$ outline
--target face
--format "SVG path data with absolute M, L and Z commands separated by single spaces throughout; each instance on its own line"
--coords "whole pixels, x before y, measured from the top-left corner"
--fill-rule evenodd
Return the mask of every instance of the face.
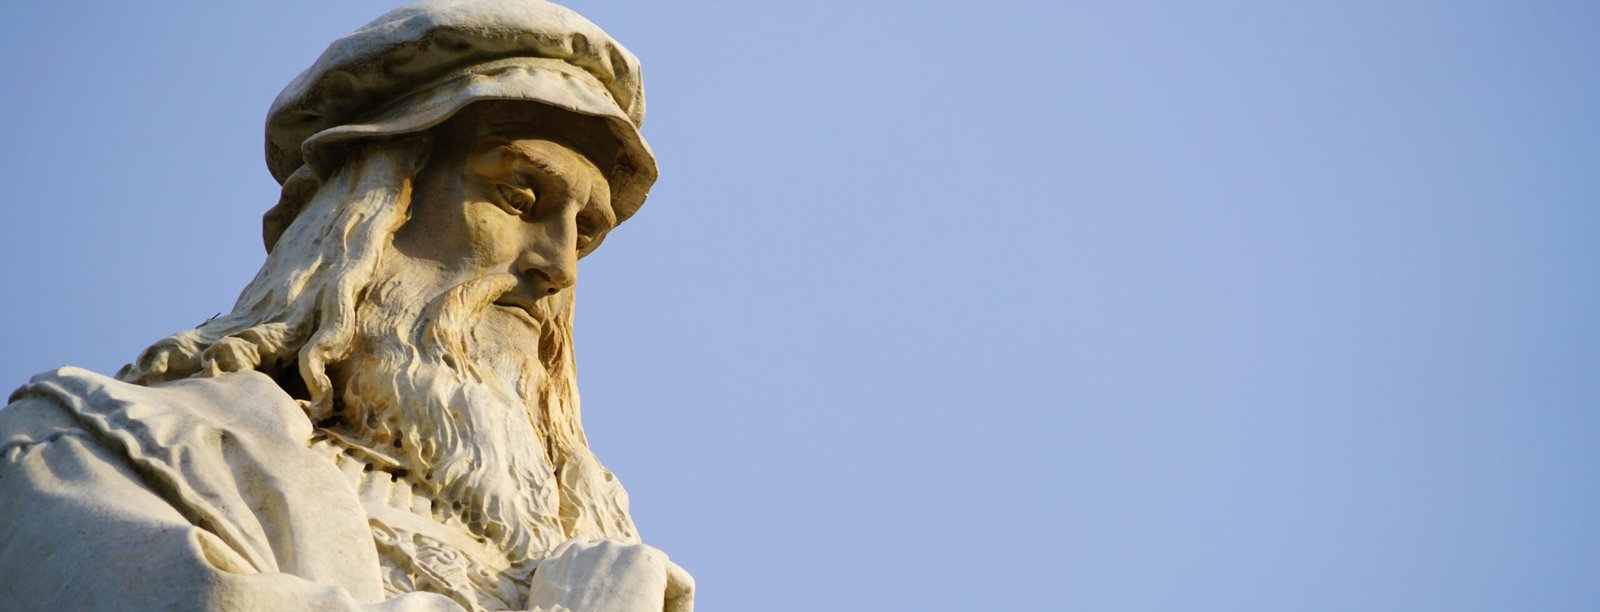
M 584 140 L 606 133 L 565 116 L 541 117 L 527 105 L 479 104 L 434 130 L 432 153 L 414 182 L 408 217 L 381 258 L 372 284 L 357 298 L 353 350 L 328 368 L 340 397 L 335 427 L 350 437 L 393 454 L 435 499 L 459 501 L 447 510 L 480 535 L 521 555 L 548 549 L 566 537 L 559 518 L 564 486 L 552 481 L 564 477 L 550 457 L 566 457 L 582 440 L 568 441 L 563 432 L 579 431 L 570 356 L 571 293 L 578 259 L 595 249 L 615 223 L 605 174 L 591 159 L 609 159 L 604 141 Z
M 493 276 L 509 276 L 511 288 L 495 299 L 493 312 L 534 326 L 539 301 L 575 285 L 578 259 L 595 249 L 616 222 L 605 175 L 562 130 L 540 129 L 547 121 L 528 122 L 527 107 L 492 106 L 468 110 L 438 130 L 433 156 L 415 183 L 410 218 L 396 236 L 390 261 L 405 269 L 409 294 L 428 301 L 455 286 Z
M 541 397 L 569 371 L 572 292 L 579 258 L 595 249 L 616 222 L 606 173 L 591 160 L 615 159 L 615 141 L 604 127 L 526 103 L 482 103 L 463 110 L 455 118 L 433 130 L 430 154 L 412 183 L 410 197 L 389 190 L 389 197 L 410 201 L 406 218 L 382 252 L 370 281 L 354 298 L 355 326 L 350 351 L 327 366 L 332 385 L 344 390 L 339 399 L 368 415 L 392 414 L 424 393 L 387 393 L 395 388 L 438 385 L 405 379 L 427 370 L 438 380 L 482 382 L 478 396 L 497 398 L 493 405 L 519 405 Z M 443 416 L 411 415 L 412 420 L 448 422 L 455 417 Z M 496 418 L 487 409 L 473 417 Z

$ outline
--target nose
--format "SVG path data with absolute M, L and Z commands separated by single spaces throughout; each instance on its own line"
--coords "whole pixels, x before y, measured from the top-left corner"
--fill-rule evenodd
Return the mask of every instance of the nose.
M 561 267 L 554 267 L 550 268 L 533 268 L 524 274 L 539 285 L 538 289 L 545 294 L 554 294 L 572 286 L 575 281 L 573 274 Z
M 542 245 L 547 248 L 534 247 L 527 249 L 519 262 L 520 271 L 524 281 L 530 284 L 533 293 L 540 296 L 554 294 L 575 285 L 577 259 L 576 248 Z

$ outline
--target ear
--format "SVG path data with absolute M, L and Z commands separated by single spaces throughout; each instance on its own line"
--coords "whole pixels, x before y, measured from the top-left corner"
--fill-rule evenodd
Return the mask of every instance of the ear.
M 377 145 L 382 146 L 389 146 L 394 147 L 403 152 L 405 161 L 409 170 L 408 175 L 414 179 L 421 172 L 433 155 L 436 140 L 433 130 L 407 135 Z

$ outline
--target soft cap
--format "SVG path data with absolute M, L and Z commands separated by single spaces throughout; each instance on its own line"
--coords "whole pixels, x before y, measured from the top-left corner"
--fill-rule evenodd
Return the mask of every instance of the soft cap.
M 525 100 L 604 119 L 621 146 L 609 177 L 613 205 L 620 223 L 639 209 L 657 175 L 654 157 L 639 132 L 645 108 L 638 60 L 598 27 L 570 10 L 542 0 L 429 0 L 400 8 L 333 42 L 317 61 L 284 89 L 270 108 L 266 128 L 266 153 L 268 168 L 281 185 L 305 165 L 317 177 L 331 172 L 335 157 L 324 154 L 337 143 L 423 131 L 443 122 L 469 103 L 486 100 Z M 264 236 L 269 250 L 298 212 L 299 201 L 287 195 L 264 219 Z

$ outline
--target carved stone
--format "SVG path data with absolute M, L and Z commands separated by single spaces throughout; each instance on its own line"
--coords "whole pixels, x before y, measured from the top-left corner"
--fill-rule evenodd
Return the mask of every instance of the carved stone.
M 691 611 L 694 580 L 660 551 L 641 543 L 622 487 L 590 451 L 580 423 L 571 327 L 578 261 L 641 206 L 656 175 L 654 158 L 639 132 L 645 105 L 637 60 L 597 27 L 567 9 L 538 0 L 428 1 L 398 9 L 336 42 L 274 101 L 267 122 L 267 163 L 284 191 L 263 222 L 268 258 L 229 313 L 154 343 L 113 378 L 70 367 L 37 375 L 0 410 L 0 601 L 5 609 L 460 610 Z

